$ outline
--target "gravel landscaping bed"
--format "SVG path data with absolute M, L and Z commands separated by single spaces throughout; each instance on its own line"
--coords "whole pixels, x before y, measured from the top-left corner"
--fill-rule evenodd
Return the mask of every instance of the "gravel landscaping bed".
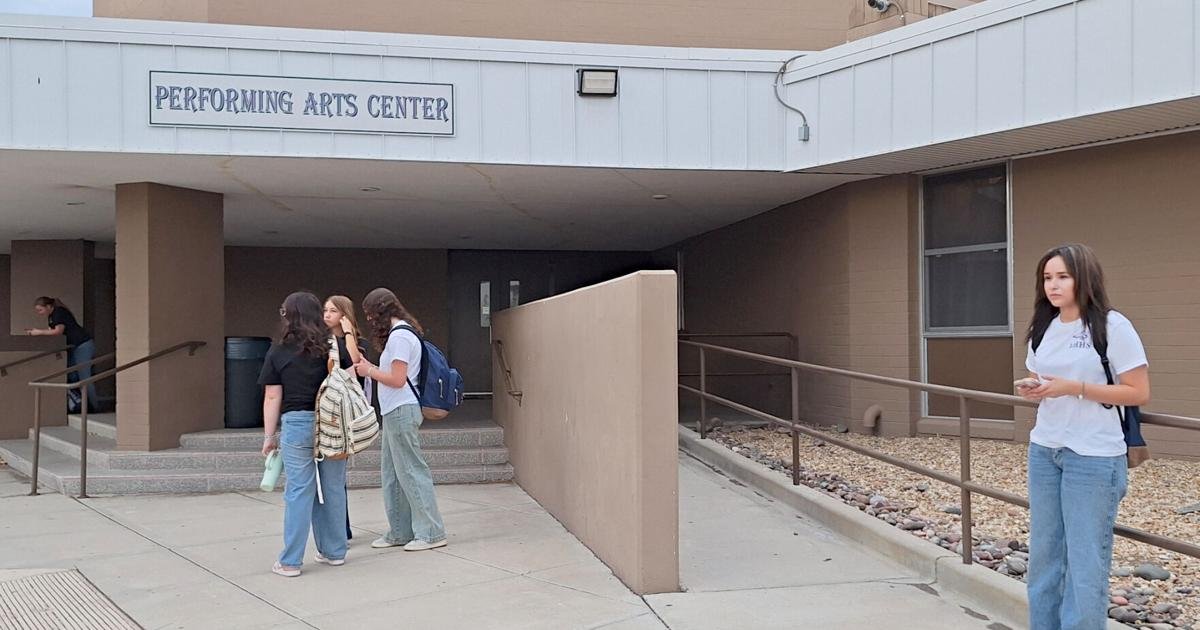
M 959 489 L 803 435 L 800 439 L 801 482 L 949 550 L 961 553 Z M 1115 541 L 1110 616 L 1132 626 L 1160 630 L 1200 628 L 1200 560 L 1118 537 Z M 1118 522 L 1142 530 L 1195 542 L 1200 541 L 1200 462 L 1154 459 L 1129 472 L 1129 492 L 1120 507 Z M 975 494 L 972 501 L 974 528 L 974 555 L 978 563 L 1022 581 L 1028 561 L 1028 515 L 1027 510 Z M 972 474 L 977 482 L 1026 496 L 1026 446 L 1018 443 L 978 439 L 972 442 Z M 711 439 L 791 477 L 791 436 L 782 429 L 722 426 L 709 433 Z M 959 443 L 956 437 L 885 438 L 844 433 L 836 436 L 957 476 Z

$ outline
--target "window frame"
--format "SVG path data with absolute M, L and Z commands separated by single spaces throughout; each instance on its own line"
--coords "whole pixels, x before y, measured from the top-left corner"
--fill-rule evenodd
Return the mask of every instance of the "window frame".
M 970 169 L 925 175 L 921 177 L 918 210 L 919 249 L 920 253 L 919 287 L 921 294 L 921 330 L 923 338 L 938 337 L 994 337 L 1011 336 L 1013 332 L 1013 292 L 1012 211 L 1011 160 L 1005 163 L 1005 230 L 1006 241 L 930 249 L 926 249 L 925 241 L 926 199 L 926 179 L 931 176 L 968 172 L 990 168 L 995 165 L 984 165 Z M 929 314 L 931 310 L 929 284 L 929 257 L 940 255 L 990 251 L 1004 249 L 1006 264 L 1006 325 L 956 326 L 930 327 Z
M 1012 160 L 1005 160 L 1005 167 L 1006 224 L 1007 294 L 1008 325 L 1004 327 L 996 326 L 941 328 L 929 329 L 927 316 L 929 308 L 928 302 L 927 253 L 925 246 L 925 180 L 929 177 L 991 167 L 1001 162 L 981 164 L 969 169 L 947 169 L 923 173 L 920 178 L 917 205 L 917 222 L 919 262 L 918 279 L 920 330 L 919 356 L 921 381 L 928 383 L 928 349 L 927 340 L 933 338 L 1010 338 L 1014 337 L 1013 270 L 1013 201 Z M 986 249 L 995 249 L 994 244 L 988 244 L 929 250 L 936 253 L 944 253 L 948 250 L 975 251 Z M 920 413 L 922 418 L 930 418 L 928 393 L 920 392 Z

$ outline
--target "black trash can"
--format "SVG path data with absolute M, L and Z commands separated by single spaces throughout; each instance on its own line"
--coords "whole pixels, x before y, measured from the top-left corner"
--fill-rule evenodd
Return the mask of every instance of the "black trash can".
M 244 428 L 263 427 L 263 388 L 257 383 L 266 355 L 271 345 L 271 339 L 266 337 L 227 337 L 225 341 L 225 428 Z

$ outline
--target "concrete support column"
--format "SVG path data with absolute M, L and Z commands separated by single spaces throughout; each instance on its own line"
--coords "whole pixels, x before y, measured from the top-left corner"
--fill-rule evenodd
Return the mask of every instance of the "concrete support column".
M 116 315 L 118 363 L 126 363 L 183 342 L 197 340 L 208 344 L 191 357 L 184 350 L 118 374 L 117 387 L 118 448 L 125 450 L 155 450 L 177 447 L 180 434 L 223 427 L 224 373 L 223 367 L 224 303 L 223 197 L 219 194 L 142 182 L 116 186 Z

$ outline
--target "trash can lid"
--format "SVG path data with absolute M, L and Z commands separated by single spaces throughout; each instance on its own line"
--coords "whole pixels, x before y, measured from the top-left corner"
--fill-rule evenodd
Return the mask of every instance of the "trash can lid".
M 262 360 L 266 355 L 272 342 L 269 337 L 225 337 L 225 358 L 235 360 Z

